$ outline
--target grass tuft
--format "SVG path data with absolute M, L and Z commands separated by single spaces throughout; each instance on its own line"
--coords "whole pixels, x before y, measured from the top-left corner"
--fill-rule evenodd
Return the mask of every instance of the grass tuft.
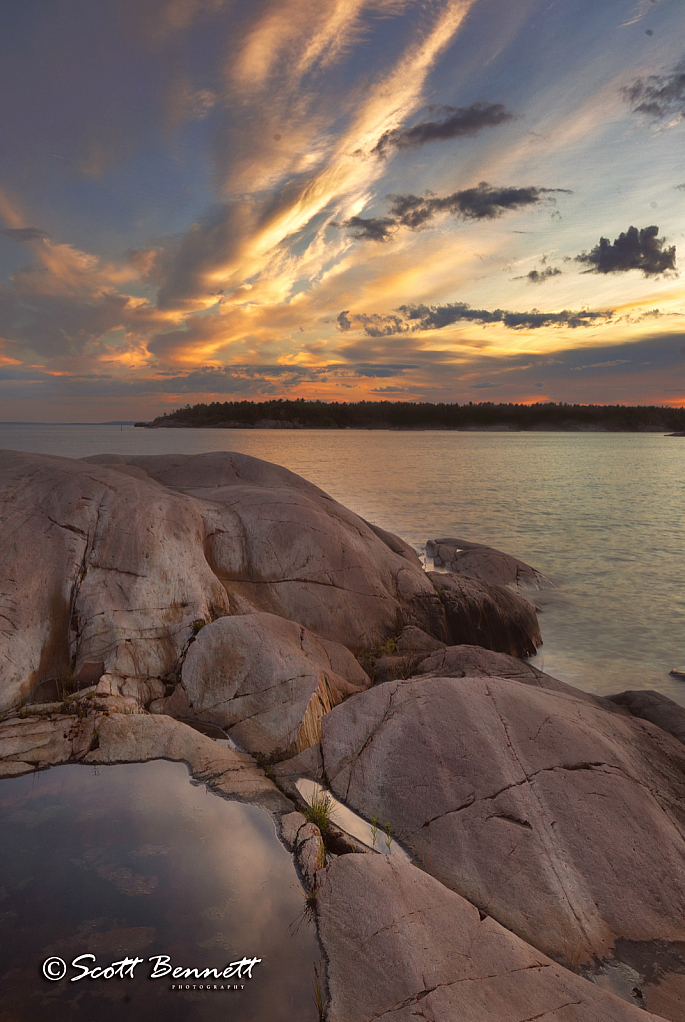
M 306 803 L 303 813 L 308 822 L 314 823 L 319 829 L 322 835 L 327 831 L 334 811 L 332 797 L 324 790 L 313 793 L 310 801 Z
M 313 995 L 314 1001 L 318 1015 L 319 1022 L 324 1022 L 324 1018 L 323 987 L 321 978 L 323 970 L 321 958 L 318 964 L 314 963 Z

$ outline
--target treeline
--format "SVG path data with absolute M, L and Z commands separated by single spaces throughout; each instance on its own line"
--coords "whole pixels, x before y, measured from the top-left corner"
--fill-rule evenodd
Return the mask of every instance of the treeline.
M 299 428 L 332 429 L 356 428 L 367 429 L 467 429 L 506 428 L 514 430 L 546 430 L 675 431 L 685 430 L 685 408 L 669 408 L 658 406 L 593 405 L 541 403 L 531 405 L 484 402 L 467 404 L 391 402 L 332 402 L 280 399 L 263 402 L 248 401 L 187 405 L 150 422 L 136 424 L 154 427 L 229 428 Z

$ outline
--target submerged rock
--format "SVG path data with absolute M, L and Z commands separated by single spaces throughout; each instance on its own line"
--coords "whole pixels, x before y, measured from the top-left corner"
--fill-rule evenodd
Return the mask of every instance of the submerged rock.
M 320 741 L 320 717 L 348 696 L 369 687 L 370 680 L 351 653 L 341 644 L 317 637 L 302 626 L 270 614 L 248 614 L 222 618 L 204 627 L 189 648 L 182 670 L 182 685 L 188 700 L 187 714 L 221 725 L 243 746 L 253 751 L 269 754 L 279 750 L 297 753 Z M 162 699 L 152 705 L 154 712 L 168 712 L 170 700 Z
M 322 725 L 323 765 L 332 791 L 358 813 L 389 823 L 395 836 L 429 873 L 554 959 L 573 969 L 615 957 L 616 940 L 679 942 L 685 940 L 685 808 L 685 751 L 679 743 L 647 722 L 610 712 L 573 696 L 499 678 L 426 678 L 380 685 L 331 710 Z
M 605 991 L 554 962 L 460 897 L 411 864 L 391 856 L 345 855 L 318 873 L 316 902 L 319 935 L 328 959 L 327 974 L 331 1001 L 326 1015 L 328 1022 L 416 1022 L 417 1018 L 440 1022 L 523 1022 L 543 1018 L 552 1022 L 659 1022 L 656 1016 Z

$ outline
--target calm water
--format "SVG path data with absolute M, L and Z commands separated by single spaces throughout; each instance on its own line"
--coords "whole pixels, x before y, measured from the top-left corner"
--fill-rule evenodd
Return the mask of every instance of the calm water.
M 120 1022 L 124 1019 L 158 1022 L 265 1022 L 313 1022 L 317 1017 L 311 987 L 320 954 L 313 924 L 302 917 L 304 899 L 290 855 L 278 841 L 271 818 L 259 808 L 226 801 L 190 783 L 185 765 L 160 762 L 92 768 L 73 764 L 0 782 L 0 979 L 4 1019 L 31 1022 L 48 1019 L 69 1022 Z M 172 967 L 222 969 L 243 958 L 259 958 L 242 990 L 173 991 L 170 978 L 151 978 L 157 956 L 169 957 Z M 143 959 L 130 978 L 83 978 L 72 960 L 87 953 L 97 956 L 84 962 L 90 967 L 106 967 L 127 957 Z M 44 961 L 57 956 L 68 966 L 65 979 L 50 982 L 40 974 Z
M 554 581 L 558 588 L 537 595 L 544 644 L 533 663 L 565 681 L 601 694 L 632 688 L 657 688 L 685 706 L 685 683 L 668 676 L 669 669 L 685 664 L 685 440 L 650 434 L 560 434 L 349 431 L 150 430 L 135 427 L 0 425 L 0 447 L 78 457 L 99 453 L 194 453 L 222 449 L 239 451 L 281 464 L 313 481 L 356 512 L 423 548 L 427 539 L 449 536 L 490 544 L 522 557 Z

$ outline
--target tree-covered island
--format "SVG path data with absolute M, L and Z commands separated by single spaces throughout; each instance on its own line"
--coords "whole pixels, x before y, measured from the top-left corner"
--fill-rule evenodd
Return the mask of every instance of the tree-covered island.
M 368 402 L 333 402 L 277 399 L 264 402 L 246 401 L 188 405 L 147 422 L 137 422 L 136 426 L 155 428 L 261 428 L 441 430 L 576 431 L 685 432 L 685 407 L 568 404 L 564 403 L 509 404 L 488 402 L 461 404 L 456 403 Z

